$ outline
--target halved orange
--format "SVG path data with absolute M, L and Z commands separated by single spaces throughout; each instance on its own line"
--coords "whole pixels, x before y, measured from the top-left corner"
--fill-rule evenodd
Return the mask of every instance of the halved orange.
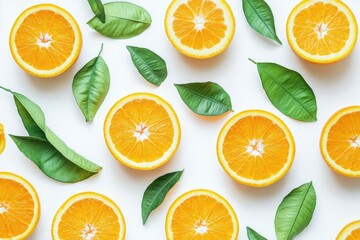
M 38 223 L 40 215 L 40 202 L 36 191 L 32 185 L 25 179 L 12 173 L 6 172 L 0 172 L 0 239 L 4 240 L 7 239 L 27 239 L 34 231 Z
M 106 117 L 104 125 L 104 135 L 107 146 L 114 157 L 123 164 L 131 168 L 142 170 L 149 170 L 159 167 L 167 162 L 174 154 L 179 146 L 181 134 L 180 125 L 176 113 L 168 102 L 156 95 L 148 93 L 136 93 L 127 96 L 121 99 L 113 105 Z
M 4 129 L 3 125 L 0 122 L 0 154 L 4 151 L 6 144 L 6 140 L 5 136 Z
M 198 189 L 185 193 L 175 200 L 168 210 L 165 226 L 167 240 L 219 240 L 237 240 L 239 231 L 239 223 L 235 212 L 229 202 L 221 196 L 213 191 L 202 189 Z
M 220 164 L 230 177 L 241 183 L 250 186 L 261 187 L 270 185 L 282 178 L 289 170 L 293 162 L 295 154 L 295 145 L 293 137 L 290 131 L 283 121 L 271 113 L 261 110 L 248 110 L 237 114 L 230 119 L 220 131 L 217 142 L 217 153 Z
M 112 200 L 105 196 L 94 192 L 83 192 L 74 195 L 67 200 L 65 202 L 58 210 L 54 217 L 51 231 L 53 240 L 64 240 L 77 239 L 88 240 L 92 239 L 101 240 L 125 240 L 126 227 L 123 215 L 119 207 Z
M 178 51 L 187 56 L 195 58 L 209 58 L 219 54 L 225 50 L 229 45 L 234 35 L 235 29 L 235 20 L 231 9 L 225 0 L 173 0 L 167 10 L 164 23 L 167 36 L 172 44 Z
M 356 240 L 360 239 L 360 220 L 358 220 L 350 223 L 344 227 L 338 235 L 336 239 L 337 240 Z
M 82 38 L 79 26 L 74 18 L 65 10 L 55 5 L 49 4 L 40 4 L 31 7 L 22 12 L 16 20 L 11 30 L 9 42 L 11 52 L 13 57 L 16 62 L 23 70 L 32 75 L 40 77 L 54 77 L 66 71 L 78 58 L 82 44 Z
M 343 2 L 339 0 L 303 0 L 293 9 L 288 18 L 286 28 L 288 41 L 294 52 L 304 59 L 316 63 L 330 63 L 338 61 L 344 58 L 350 54 L 354 48 L 358 37 L 358 28 L 356 19 L 350 8 Z
M 327 122 L 322 130 L 320 142 L 320 147 L 322 155 L 326 163 L 336 172 L 345 176 L 352 177 L 360 177 L 360 106 L 351 106 L 340 110 L 333 115 Z

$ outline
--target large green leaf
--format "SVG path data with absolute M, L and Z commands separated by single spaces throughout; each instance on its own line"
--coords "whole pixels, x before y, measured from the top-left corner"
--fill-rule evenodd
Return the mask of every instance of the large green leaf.
M 259 234 L 251 228 L 250 227 L 246 227 L 247 232 L 248 240 L 267 240 L 267 239 Z
M 276 108 L 284 114 L 290 117 L 301 121 L 312 122 L 317 120 L 317 109 L 316 98 L 313 91 L 300 74 L 293 70 L 288 69 L 280 65 L 273 63 L 258 63 L 250 59 L 250 60 L 256 64 L 262 83 L 262 85 L 269 99 Z
M 197 83 L 179 84 L 175 84 L 176 87 L 182 99 L 189 108 L 194 112 L 201 115 L 208 116 L 217 116 L 229 111 L 232 110 L 232 106 L 230 97 L 227 93 L 221 86 L 216 83 L 210 82 L 206 82 L 202 83 L 198 82 Z
M 102 23 L 105 23 L 106 19 L 104 7 L 101 1 L 102 0 L 88 0 L 88 2 L 93 12 Z
M 140 34 L 148 28 L 151 24 L 152 20 L 150 14 L 143 8 L 137 5 L 127 2 L 112 2 L 104 4 L 105 13 L 106 17 L 106 22 L 102 23 L 100 19 L 96 16 L 88 22 L 91 27 L 101 34 L 107 37 L 117 39 L 123 39 L 130 38 L 136 36 Z
M 312 218 L 315 209 L 316 203 L 316 193 L 311 181 L 291 191 L 283 200 L 279 206 L 276 213 L 275 220 L 275 231 L 276 229 L 277 240 L 291 240 L 306 228 L 309 224 Z

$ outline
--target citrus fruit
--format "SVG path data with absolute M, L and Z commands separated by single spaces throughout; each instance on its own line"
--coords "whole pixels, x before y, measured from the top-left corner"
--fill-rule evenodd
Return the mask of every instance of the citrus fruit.
M 219 54 L 225 50 L 229 45 L 234 35 L 235 29 L 235 20 L 231 9 L 225 0 L 173 0 L 167 9 L 164 23 L 167 36 L 174 47 L 181 53 L 187 56 L 195 58 L 209 58 Z
M 344 227 L 338 235 L 336 239 L 337 240 L 356 240 L 360 239 L 360 219 L 359 221 L 355 221 L 350 223 Z
M 303 0 L 293 9 L 288 18 L 286 28 L 288 41 L 294 52 L 304 59 L 316 63 L 332 63 L 341 60 L 351 53 L 357 41 L 358 31 L 357 23 L 354 15 L 349 7 L 339 0 Z
M 67 200 L 65 202 L 59 209 L 55 215 L 53 220 L 51 232 L 52 232 L 52 239 L 55 240 L 80 239 L 85 240 L 95 239 L 100 240 L 107 240 L 111 239 L 116 240 L 121 240 L 125 239 L 126 227 L 123 215 L 120 209 L 112 200 L 105 196 L 94 192 L 83 192 L 74 195 Z
M 213 191 L 202 189 L 198 189 L 187 192 L 176 199 L 169 209 L 166 218 L 165 228 L 166 232 L 167 240 L 187 240 L 191 239 L 196 240 L 204 239 L 209 240 L 238 240 L 239 224 L 236 214 L 230 204 L 221 196 Z
M 54 77 L 64 72 L 75 62 L 79 55 L 82 43 L 82 36 L 78 25 L 74 18 L 65 10 L 55 5 L 49 4 L 40 4 L 31 7 L 22 12 L 16 20 L 11 30 L 9 42 L 12 55 L 17 64 L 26 72 L 32 75 L 40 77 Z
M 337 173 L 350 177 L 360 177 L 360 106 L 351 106 L 340 110 L 333 115 L 326 123 L 322 131 L 320 141 L 320 149 L 325 162 Z
M 176 114 L 171 105 L 158 96 L 148 93 L 136 93 L 127 96 L 121 99 L 113 105 L 106 117 L 104 125 L 104 135 L 107 146 L 114 157 L 123 164 L 131 168 L 142 170 L 148 170 L 156 168 L 167 162 L 177 150 L 180 140 L 181 134 L 180 125 Z
M 243 184 L 256 187 L 261 187 L 270 185 L 282 178 L 288 171 L 293 163 L 295 152 L 295 145 L 294 140 L 290 131 L 283 121 L 271 113 L 261 110 L 248 110 L 237 114 L 227 121 L 221 130 L 218 137 L 217 144 L 217 153 L 219 161 L 224 170 L 234 179 Z
M 0 122 L 0 155 L 4 150 L 6 145 L 6 141 L 5 137 L 4 128 L 2 124 Z
M 40 202 L 36 191 L 32 185 L 25 179 L 12 173 L 6 172 L 0 172 L 0 239 L 27 239 L 34 231 L 38 223 L 40 215 Z

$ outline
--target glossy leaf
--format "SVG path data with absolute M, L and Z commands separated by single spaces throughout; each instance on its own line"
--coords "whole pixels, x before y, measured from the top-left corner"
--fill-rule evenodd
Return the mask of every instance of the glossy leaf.
M 162 82 L 166 79 L 167 75 L 167 71 L 166 62 L 158 55 L 149 49 L 131 46 L 127 46 L 127 48 L 130 53 L 133 62 L 135 66 L 141 75 L 149 82 L 157 86 L 160 86 Z
M 102 46 L 99 55 L 93 59 L 89 62 L 77 72 L 74 78 L 72 86 L 73 93 L 77 103 L 81 110 L 87 122 L 93 120 L 97 112 L 104 100 L 108 92 L 110 85 L 110 75 L 108 67 L 106 63 L 100 55 L 102 50 Z
M 143 8 L 137 5 L 127 2 L 112 2 L 104 4 L 105 13 L 106 17 L 106 22 L 102 23 L 100 19 L 96 16 L 88 22 L 89 26 L 91 27 L 101 34 L 107 37 L 115 39 L 124 39 L 133 37 L 138 35 L 145 31 L 151 24 L 152 20 L 150 14 Z
M 256 32 L 273 40 L 280 44 L 282 44 L 280 40 L 276 34 L 275 26 L 273 14 L 268 4 L 263 0 L 243 0 L 243 9 L 246 19 L 249 24 Z
M 317 120 L 317 109 L 316 98 L 313 91 L 300 74 L 295 71 L 286 68 L 280 65 L 273 63 L 257 63 L 250 59 L 250 60 L 256 64 L 262 83 L 262 85 L 269 99 L 276 108 L 284 114 L 290 117 L 301 121 L 312 122 Z
M 248 240 L 267 240 L 267 239 L 259 234 L 255 231 L 249 227 L 246 227 L 247 232 Z
M 105 23 L 106 19 L 104 7 L 101 1 L 102 0 L 88 0 L 88 2 L 93 12 L 102 23 Z
M 183 172 L 184 171 L 178 171 L 170 173 L 169 173 L 162 176 L 153 181 L 147 188 L 144 193 L 141 206 L 142 210 L 142 218 L 143 224 L 145 224 L 151 212 L 159 206 L 161 205 L 170 189 L 179 181 Z
M 276 213 L 275 222 L 275 227 L 277 238 L 279 240 L 291 240 L 306 228 L 309 224 L 312 218 L 315 209 L 316 203 L 316 193 L 314 188 L 312 182 L 301 185 L 300 187 L 299 187 L 291 191 L 283 200 L 279 206 Z
M 201 115 L 208 116 L 217 116 L 229 111 L 232 110 L 232 106 L 230 97 L 227 93 L 221 86 L 216 83 L 210 82 L 206 82 L 202 83 L 198 82 L 197 83 L 179 84 L 175 84 L 176 87 L 182 99 L 189 108 L 194 112 Z

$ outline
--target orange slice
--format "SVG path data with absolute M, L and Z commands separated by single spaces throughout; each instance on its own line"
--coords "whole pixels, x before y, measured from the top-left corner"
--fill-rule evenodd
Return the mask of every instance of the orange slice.
M 123 164 L 131 168 L 142 170 L 148 170 L 156 168 L 164 164 L 173 156 L 177 149 L 180 142 L 181 133 L 180 126 L 177 116 L 171 105 L 161 98 L 153 94 L 147 93 L 136 93 L 127 96 L 119 100 L 110 110 L 106 117 L 104 125 L 104 135 L 107 146 L 114 157 Z
M 352 177 L 360 177 L 360 106 L 352 106 L 340 110 L 333 115 L 327 122 L 322 130 L 320 142 L 320 147 L 322 155 L 326 163 L 336 172 L 345 176 Z
M 112 200 L 105 196 L 94 192 L 83 192 L 70 197 L 58 210 L 54 217 L 52 225 L 52 240 L 66 240 L 71 239 L 88 240 L 92 239 L 101 240 L 125 240 L 126 227 L 123 215 L 120 209 Z
M 343 228 L 337 237 L 336 240 L 356 240 L 360 239 L 360 219 L 359 221 L 355 221 L 351 223 L 350 223 Z
M 23 70 L 32 75 L 40 77 L 54 77 L 66 71 L 77 59 L 81 50 L 82 40 L 81 32 L 77 23 L 73 17 L 65 10 L 55 5 L 49 4 L 40 4 L 31 7 L 22 12 L 13 25 L 11 30 L 9 43 L 11 52 L 13 57 L 16 62 Z
M 173 0 L 167 10 L 164 23 L 167 36 L 172 44 L 178 51 L 187 56 L 195 58 L 209 58 L 219 54 L 225 50 L 229 45 L 234 35 L 235 29 L 235 20 L 231 9 L 225 0 Z
M 27 239 L 34 231 L 38 223 L 40 215 L 40 202 L 36 191 L 32 185 L 25 179 L 12 173 L 4 172 L 0 172 L 0 239 L 4 240 L 7 239 Z
M 166 224 L 165 228 L 166 232 L 167 240 L 219 240 L 238 240 L 239 224 L 236 214 L 230 204 L 221 196 L 210 190 L 199 189 L 190 191 L 180 196 L 169 208 L 166 218 Z
M 268 112 L 260 110 L 250 110 L 241 112 L 231 118 L 224 126 L 221 130 L 217 142 L 217 153 L 220 164 L 223 168 L 232 178 L 241 183 L 250 186 L 261 187 L 270 185 L 282 178 L 288 171 L 293 163 L 295 152 L 295 145 L 294 140 L 290 131 L 283 121 L 274 115 Z
M 5 137 L 4 128 L 2 124 L 0 122 L 0 155 L 4 150 L 6 145 L 6 141 Z
M 304 59 L 316 63 L 330 63 L 338 61 L 349 55 L 352 51 L 357 41 L 358 31 L 357 23 L 354 15 L 349 7 L 339 0 L 303 0 L 293 9 L 288 18 L 286 30 L 287 32 L 287 38 L 290 45 L 294 52 Z

